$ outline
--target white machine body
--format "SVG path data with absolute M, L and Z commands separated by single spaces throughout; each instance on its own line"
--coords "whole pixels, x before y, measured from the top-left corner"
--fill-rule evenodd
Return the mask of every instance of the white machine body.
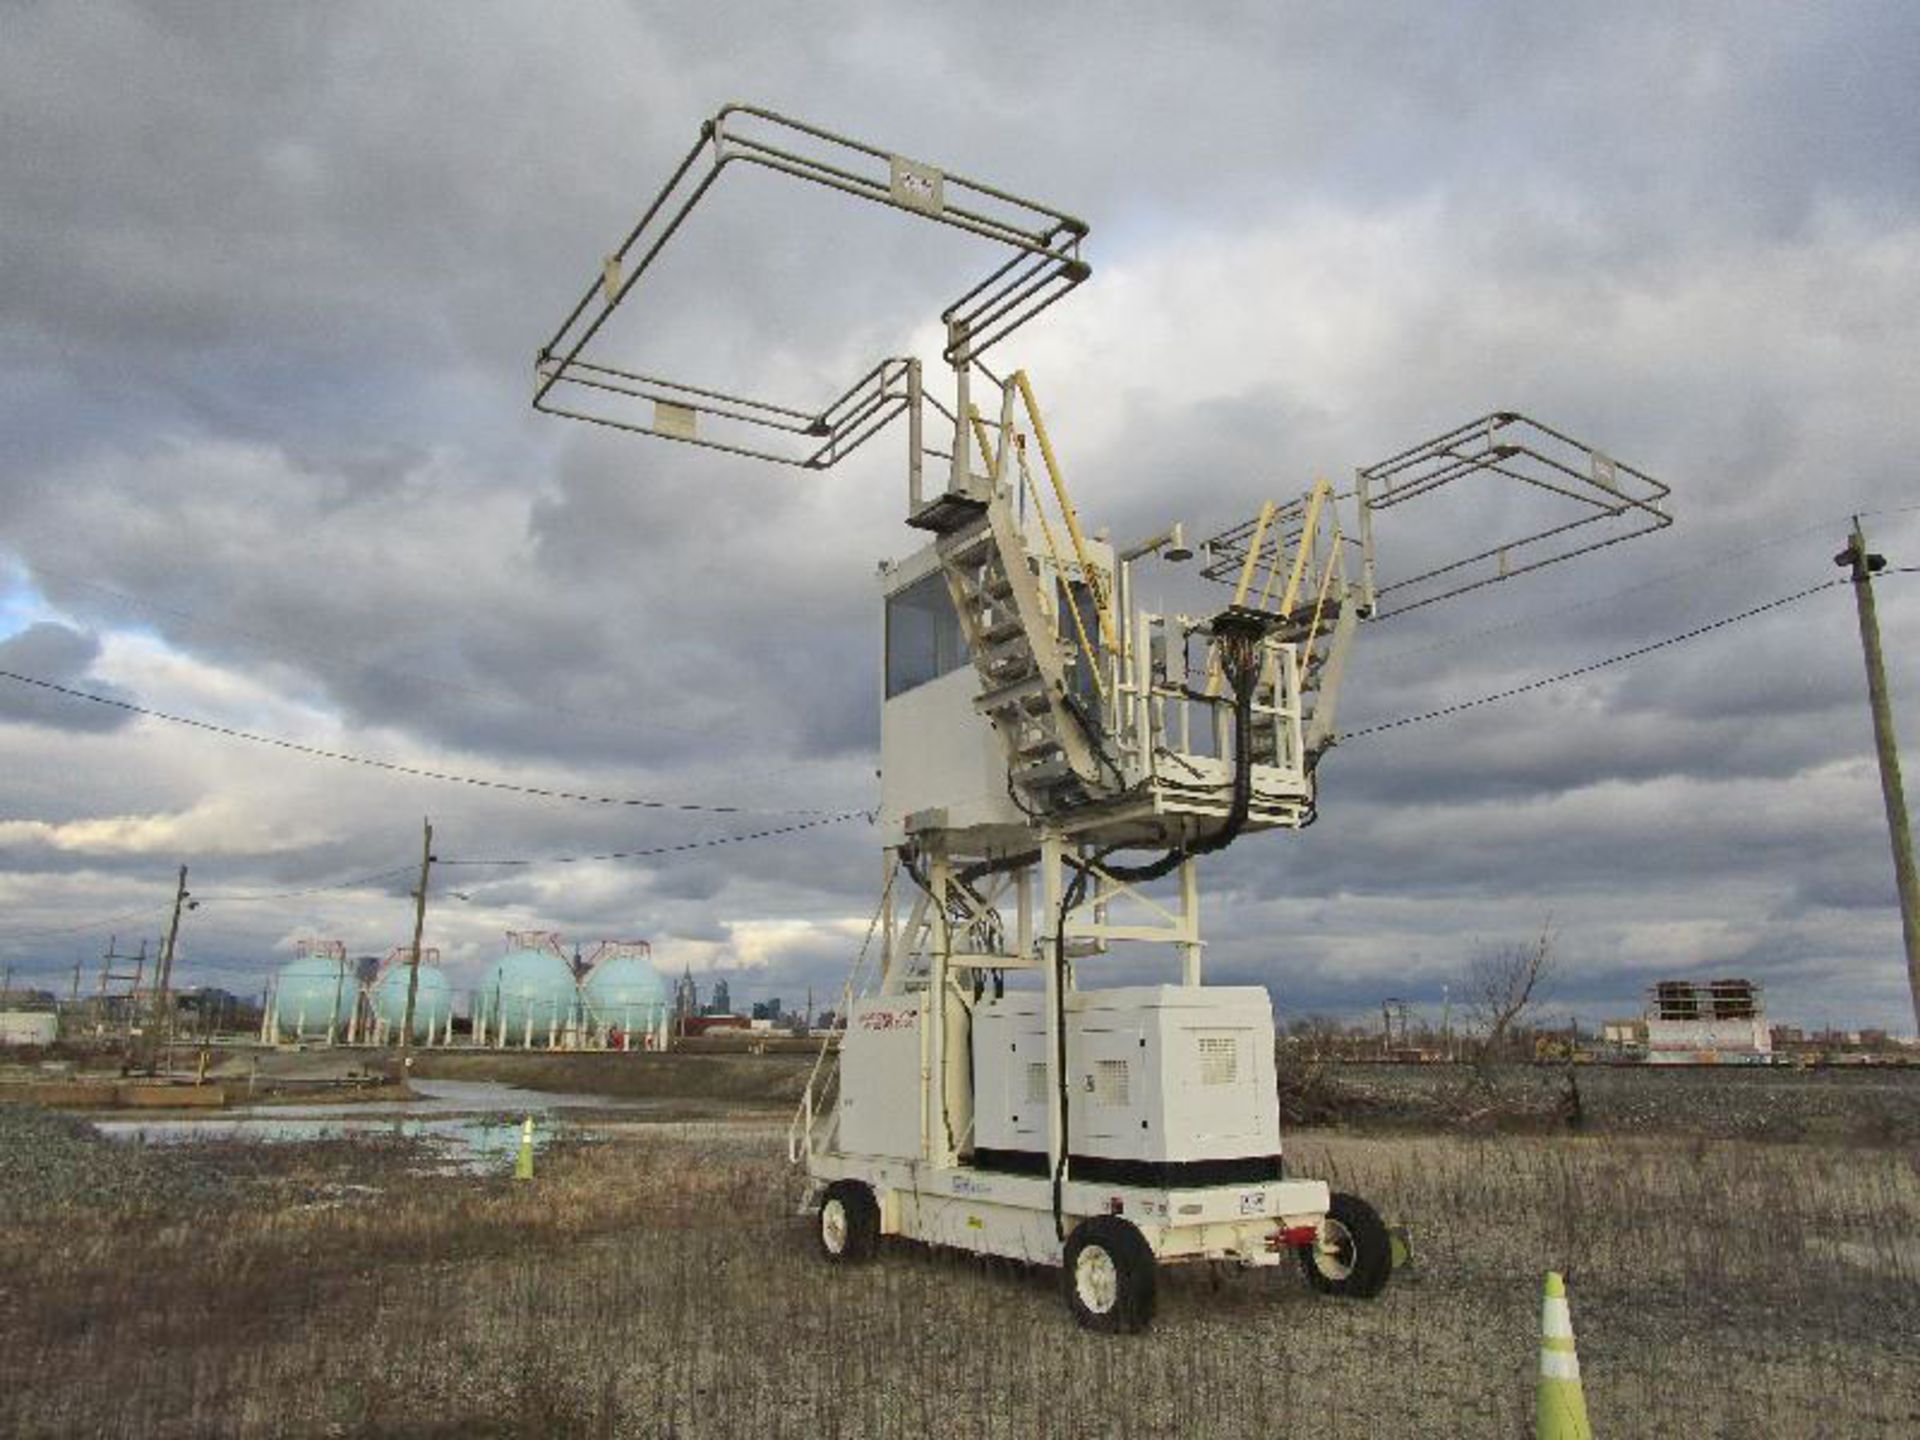
M 1279 1263 L 1281 1232 L 1315 1224 L 1329 1202 L 1324 1182 L 1284 1178 L 1274 1066 L 1274 1033 L 1269 995 L 1261 988 L 1162 985 L 1071 992 L 1065 997 L 1068 1161 L 1060 1201 L 1067 1228 L 1092 1214 L 1125 1214 L 1163 1258 L 1213 1258 L 1257 1266 Z M 863 998 L 849 1012 L 841 1056 L 838 1100 L 809 1159 L 815 1179 L 860 1178 L 880 1196 L 883 1232 L 976 1251 L 1056 1264 L 1059 1248 L 1048 1162 L 1049 1097 L 1053 1087 L 1043 995 L 1023 991 L 972 1002 L 950 997 L 944 1051 L 970 1063 L 949 1066 L 945 1114 L 937 1103 L 913 1105 L 931 1090 L 933 1037 L 923 992 Z
M 1079 1171 L 1147 1179 L 1217 1177 L 1276 1178 L 1281 1154 L 1271 1009 L 1267 992 L 1255 987 L 1192 987 L 1168 985 L 1076 992 L 1067 995 L 1066 1080 L 1070 1165 Z M 1043 997 L 1029 991 L 977 1003 L 972 1030 L 975 1164 L 1010 1167 L 1046 1157 L 1049 1071 Z
M 1083 524 L 1027 373 L 990 370 L 981 357 L 1086 279 L 1086 222 L 1048 205 L 752 105 L 723 106 L 535 360 L 536 409 L 812 472 L 832 468 L 900 418 L 906 432 L 907 524 L 924 539 L 899 563 L 883 565 L 880 836 L 886 870 L 876 914 L 844 989 L 838 1066 L 830 1036 L 802 1093 L 787 1144 L 813 1178 L 826 1253 L 850 1259 L 886 1233 L 1059 1265 L 1076 1252 L 1075 1303 L 1123 1329 L 1145 1318 L 1115 1277 L 1150 1275 L 1116 1215 L 1140 1231 L 1153 1257 L 1271 1263 L 1295 1247 L 1320 1285 L 1376 1294 L 1385 1270 L 1357 1261 L 1358 1233 L 1334 1225 L 1327 1186 L 1283 1177 L 1270 1003 L 1261 989 L 1204 987 L 1198 863 L 1252 833 L 1309 826 L 1317 815 L 1317 766 L 1334 744 L 1344 664 L 1359 623 L 1471 591 L 1666 526 L 1665 486 L 1629 465 L 1516 413 L 1498 410 L 1296 497 L 1275 500 L 1194 548 L 1181 523 L 1121 546 Z M 918 359 L 885 356 L 840 393 L 802 407 L 642 373 L 609 348 L 612 316 L 690 212 L 737 161 L 987 240 L 1005 251 L 995 269 L 941 312 L 952 404 L 930 394 Z M 1373 516 L 1475 478 L 1518 485 L 1460 553 L 1430 554 L 1407 575 L 1377 573 Z M 1206 616 L 1149 613 L 1134 604 L 1134 565 L 1193 561 L 1232 598 Z M 1115 945 L 1164 947 L 1179 984 L 1083 989 Z

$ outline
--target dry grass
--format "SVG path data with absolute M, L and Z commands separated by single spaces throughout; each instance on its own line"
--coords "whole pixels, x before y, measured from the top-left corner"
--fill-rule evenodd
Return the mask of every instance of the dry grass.
M 1293 1147 L 1295 1168 L 1331 1176 L 1416 1227 L 1420 1267 L 1372 1306 L 1316 1299 L 1292 1272 L 1169 1274 L 1156 1330 L 1141 1338 L 1095 1338 L 1071 1326 L 1051 1274 L 894 1246 L 872 1266 L 842 1270 L 813 1257 L 807 1225 L 790 1217 L 798 1187 L 767 1140 L 707 1132 L 631 1136 L 550 1157 L 534 1185 L 408 1173 L 396 1154 L 360 1147 L 288 1152 L 257 1204 L 214 1222 L 140 1233 L 90 1214 L 0 1233 L 0 1432 L 23 1435 L 1144 1435 L 1505 1436 L 1529 1433 L 1541 1271 L 1568 1271 L 1590 1404 L 1600 1435 L 1908 1435 L 1920 1430 L 1920 1166 L 1899 1151 L 1603 1139 L 1394 1140 L 1305 1137 Z

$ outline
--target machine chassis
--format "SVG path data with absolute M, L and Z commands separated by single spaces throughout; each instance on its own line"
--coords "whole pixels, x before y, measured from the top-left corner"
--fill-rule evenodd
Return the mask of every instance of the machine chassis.
M 920 1161 L 823 1153 L 810 1157 L 807 1208 L 813 1210 L 830 1182 L 849 1179 L 869 1186 L 880 1207 L 880 1233 L 933 1245 L 1051 1267 L 1060 1266 L 1065 1235 L 1056 1234 L 1049 1180 L 962 1165 L 939 1167 Z M 1304 1231 L 1316 1231 L 1330 1204 L 1330 1190 L 1324 1181 L 1292 1179 L 1241 1184 L 1163 1188 L 1069 1180 L 1062 1187 L 1063 1228 L 1068 1234 L 1085 1219 L 1110 1215 L 1125 1218 L 1143 1235 L 1158 1262 L 1226 1261 L 1253 1268 L 1279 1265 L 1285 1250 L 1305 1241 Z
M 1082 527 L 1027 375 L 989 371 L 981 356 L 1090 277 L 1083 220 L 988 184 L 755 106 L 723 106 L 536 358 L 534 406 L 552 414 L 817 472 L 839 463 L 899 417 L 907 425 L 907 525 L 929 536 L 910 577 L 884 566 L 891 596 L 914 578 L 941 577 L 962 641 L 915 684 L 932 687 L 970 661 L 975 683 L 950 685 L 917 708 L 888 682 L 883 699 L 883 758 L 889 708 L 908 737 L 882 769 L 887 878 L 867 944 L 883 929 L 879 991 L 858 988 L 868 947 L 854 963 L 841 1016 L 869 992 L 892 1004 L 884 1029 L 917 1028 L 918 1055 L 898 1054 L 870 1096 L 899 1122 L 897 1154 L 848 1153 L 820 1076 L 836 1037 L 827 1038 L 788 1135 L 790 1158 L 805 1161 L 828 1255 L 858 1259 L 884 1234 L 1064 1268 L 1076 1317 L 1097 1329 L 1138 1329 L 1150 1318 L 1155 1264 L 1206 1259 L 1264 1268 L 1294 1247 L 1320 1292 L 1374 1296 L 1393 1267 L 1387 1231 L 1369 1206 L 1318 1181 L 1276 1178 L 1191 1186 L 1139 1186 L 1076 1178 L 1068 1051 L 1078 967 L 1120 942 L 1162 943 L 1176 951 L 1184 989 L 1203 985 L 1197 859 L 1258 831 L 1313 823 L 1319 761 L 1339 740 L 1335 717 L 1345 657 L 1359 622 L 1442 600 L 1666 526 L 1664 484 L 1520 414 L 1500 410 L 1354 473 L 1350 490 L 1321 481 L 1205 541 L 1203 575 L 1233 585 L 1233 602 L 1211 617 L 1152 616 L 1133 604 L 1132 561 L 1194 559 L 1182 525 L 1118 549 Z M 598 351 L 603 329 L 706 193 L 736 162 L 884 206 L 1000 246 L 1006 258 L 941 313 L 952 406 L 928 392 L 919 360 L 885 356 L 824 407 L 780 404 L 612 365 Z M 966 1029 L 985 986 L 1037 971 L 1045 987 L 1045 1063 L 1020 1108 L 1046 1111 L 1045 1172 L 1038 1176 L 970 1165 L 973 1080 Z M 1373 515 L 1473 478 L 1506 481 L 1565 508 L 1400 579 L 1376 575 Z M 1186 1106 L 1179 1122 L 1149 1131 L 1163 1161 L 1219 1159 L 1198 1152 L 1227 1133 Z M 1226 1155 L 1279 1155 L 1270 1053 L 1260 1142 Z M 920 890 L 904 926 L 895 926 L 894 880 L 905 871 Z M 1114 858 L 1144 848 L 1165 852 L 1151 861 Z M 1147 893 L 1172 876 L 1177 896 Z

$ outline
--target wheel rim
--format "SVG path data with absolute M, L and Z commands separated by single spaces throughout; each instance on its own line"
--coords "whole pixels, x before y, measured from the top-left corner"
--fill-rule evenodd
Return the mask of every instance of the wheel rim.
M 1314 1263 L 1320 1274 L 1330 1281 L 1346 1281 L 1353 1273 L 1356 1248 L 1351 1233 L 1345 1225 L 1331 1216 L 1323 1219 L 1314 1248 Z
M 837 1255 L 845 1253 L 849 1229 L 847 1210 L 842 1200 L 832 1197 L 823 1204 L 820 1214 L 821 1235 L 824 1246 L 830 1254 Z
M 1090 1245 L 1083 1249 L 1076 1259 L 1074 1277 L 1077 1296 L 1084 1307 L 1092 1313 L 1104 1315 L 1113 1309 L 1118 1297 L 1119 1284 L 1117 1267 L 1109 1253 L 1100 1246 Z

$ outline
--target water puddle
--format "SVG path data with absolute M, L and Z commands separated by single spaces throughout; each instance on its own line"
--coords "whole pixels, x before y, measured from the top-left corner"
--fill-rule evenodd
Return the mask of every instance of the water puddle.
M 599 1110 L 641 1113 L 666 1107 L 670 1102 L 647 1099 L 626 1099 L 585 1094 L 540 1092 L 495 1082 L 417 1079 L 409 1082 L 415 1098 L 359 1102 L 317 1102 L 234 1107 L 222 1113 L 226 1116 L 299 1119 L 307 1118 L 500 1114 L 540 1116 L 558 1110 Z
M 161 1113 L 93 1119 L 99 1133 L 117 1141 L 163 1145 L 224 1141 L 273 1144 L 353 1139 L 395 1139 L 420 1144 L 442 1169 L 495 1174 L 510 1168 L 518 1150 L 524 1118 L 533 1117 L 536 1154 L 556 1137 L 593 1141 L 642 1130 L 685 1132 L 699 1129 L 734 1136 L 740 1143 L 766 1145 L 769 1133 L 784 1133 L 784 1119 L 775 1124 L 763 1112 L 744 1116 L 724 1102 L 539 1092 L 490 1081 L 412 1080 L 413 1098 L 371 1101 L 241 1105 L 218 1112 Z
M 371 1117 L 343 1116 L 302 1118 L 139 1119 L 94 1121 L 96 1128 L 109 1139 L 131 1143 L 166 1145 L 232 1141 L 269 1144 L 361 1139 L 399 1140 L 420 1143 L 441 1167 L 485 1174 L 509 1167 L 519 1148 L 521 1122 L 477 1117 Z M 552 1126 L 535 1125 L 536 1154 L 555 1136 Z
M 105 1137 L 130 1143 L 185 1144 L 224 1141 L 291 1143 L 361 1138 L 396 1139 L 419 1143 L 447 1167 L 481 1174 L 508 1168 L 518 1151 L 524 1117 L 534 1117 L 536 1153 L 561 1130 L 574 1137 L 591 1134 L 591 1127 L 558 1120 L 558 1111 L 616 1111 L 624 1115 L 668 1108 L 666 1102 L 538 1092 L 490 1082 L 423 1080 L 413 1082 L 416 1099 L 373 1102 L 243 1106 L 206 1116 L 151 1116 L 95 1119 L 94 1125 Z

